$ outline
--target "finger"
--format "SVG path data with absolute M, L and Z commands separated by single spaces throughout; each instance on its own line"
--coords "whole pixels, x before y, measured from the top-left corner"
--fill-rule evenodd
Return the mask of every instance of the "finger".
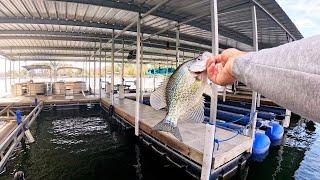
M 207 70 L 207 74 L 208 78 L 212 81 L 215 82 L 216 78 L 216 77 L 219 72 L 218 68 L 215 66 L 214 65 L 210 66 Z
M 219 63 L 222 63 L 223 66 L 228 62 L 229 58 L 228 56 L 221 54 L 220 56 Z
M 216 67 L 215 68 L 215 64 L 211 64 L 207 69 L 208 76 L 212 75 Z
M 231 83 L 235 80 L 234 79 L 233 77 L 229 75 L 229 73 L 225 71 L 225 69 L 221 71 L 215 76 L 215 82 L 220 85 L 224 86 L 229 84 L 233 84 Z
M 212 57 L 211 57 L 207 60 L 206 65 L 207 68 L 211 66 L 211 65 L 215 63 L 215 59 L 213 55 Z

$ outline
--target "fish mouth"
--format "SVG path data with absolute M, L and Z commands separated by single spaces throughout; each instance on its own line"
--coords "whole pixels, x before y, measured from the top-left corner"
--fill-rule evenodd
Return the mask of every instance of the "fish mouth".
M 196 75 L 199 75 L 203 73 L 204 71 L 205 73 L 205 70 L 201 71 L 190 71 L 189 69 L 190 72 Z
M 190 72 L 196 74 L 200 74 L 205 71 L 206 71 L 206 66 L 202 65 L 198 65 L 194 64 L 192 65 L 188 68 Z

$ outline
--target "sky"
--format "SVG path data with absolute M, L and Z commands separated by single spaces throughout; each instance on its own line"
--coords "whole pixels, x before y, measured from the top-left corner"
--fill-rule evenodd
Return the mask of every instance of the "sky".
M 276 0 L 278 3 L 288 15 L 290 18 L 300 31 L 304 37 L 309 37 L 318 34 L 320 34 L 320 0 Z M 4 72 L 4 61 L 0 55 L 0 72 Z M 7 69 L 9 69 L 9 61 L 7 64 Z M 74 66 L 81 66 L 81 64 L 78 64 Z M 15 69 L 18 69 L 17 64 L 16 65 Z M 32 61 L 27 64 L 32 64 Z
M 309 37 L 315 35 L 320 34 L 320 0 L 276 0 L 292 21 L 293 21 L 304 37 Z

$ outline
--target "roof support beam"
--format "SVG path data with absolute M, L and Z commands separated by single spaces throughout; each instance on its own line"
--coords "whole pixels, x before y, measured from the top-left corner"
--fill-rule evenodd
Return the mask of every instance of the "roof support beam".
M 90 57 L 90 54 L 61 54 L 43 53 L 21 53 L 17 54 L 10 54 L 11 57 L 18 57 L 16 58 L 12 58 L 17 61 L 19 56 L 22 60 L 25 57 L 38 57 L 36 56 L 43 57 L 59 57 L 72 58 L 81 57 L 85 58 L 86 57 Z M 164 59 L 165 57 L 166 56 L 161 56 L 148 55 L 149 57 L 152 56 L 153 59 Z M 103 59 L 105 56 L 106 55 L 102 55 L 96 54 L 96 55 L 92 57 L 98 58 L 102 57 Z M 175 56 L 171 56 L 171 60 L 175 61 Z M 123 56 L 119 55 L 116 55 L 115 58 L 120 58 Z
M 130 3 L 113 1 L 111 0 L 55 0 L 58 1 L 69 2 L 86 4 L 106 7 L 113 8 L 130 11 L 133 12 L 146 13 L 152 8 L 145 5 L 139 5 Z M 253 41 L 252 38 L 234 31 L 223 26 L 219 25 L 219 34 L 223 36 L 228 37 L 240 42 L 244 43 L 248 45 L 252 45 Z M 184 21 L 184 17 L 161 10 L 157 10 L 151 13 L 151 15 L 152 15 L 167 19 L 174 21 L 180 22 Z M 191 21 L 185 24 L 189 25 L 203 29 L 211 32 L 211 28 L 209 23 L 207 24 L 203 24 L 198 21 Z M 231 6 L 219 11 L 220 12 L 225 12 L 226 10 L 230 10 L 234 8 L 252 2 L 250 1 L 245 1 L 247 2 L 243 2 Z M 142 28 L 142 32 L 146 33 L 147 32 L 143 29 Z M 265 47 L 264 44 L 260 44 L 261 47 Z M 210 22 L 210 19 L 208 19 L 208 22 Z M 271 47 L 268 44 L 267 47 Z
M 42 62 L 53 61 L 70 62 L 82 62 L 86 60 L 84 59 L 79 60 L 69 59 L 61 59 L 57 58 L 49 59 L 39 59 L 33 58 L 29 58 L 27 59 L 20 59 L 23 61 L 38 61 Z M 151 64 L 155 62 L 157 64 L 166 64 L 166 61 L 157 59 L 151 59 L 147 58 L 142 64 Z M 122 59 L 120 58 L 115 58 L 115 63 L 119 64 L 122 63 Z M 126 64 L 135 64 L 135 60 L 131 61 L 126 61 Z M 91 59 L 87 62 L 94 62 L 93 59 Z M 106 63 L 111 63 L 111 61 L 107 61 Z M 17 60 L 12 60 L 15 61 L 19 61 Z
M 51 40 L 66 41 L 64 40 L 73 41 L 78 41 L 93 42 L 97 42 L 101 41 L 97 38 L 84 37 L 68 36 L 41 36 L 37 35 L 31 36 L 21 36 L 13 35 L 1 36 L 0 34 L 0 39 L 14 40 L 17 39 L 32 39 L 47 40 Z M 149 41 L 144 42 L 144 43 L 146 47 L 161 48 L 166 48 L 166 44 L 165 41 L 155 40 L 154 40 L 147 42 Z M 201 48 L 189 45 L 181 44 L 181 49 L 182 49 L 188 52 L 192 52 L 196 50 L 208 50 L 205 48 Z M 169 49 L 173 50 L 175 49 L 174 42 L 171 42 L 170 45 Z M 121 40 L 115 40 L 117 44 L 123 43 L 121 41 Z M 127 41 L 126 39 L 127 44 L 130 44 L 132 44 L 133 46 L 134 41 L 131 41 L 131 42 L 132 43 L 127 43 L 130 42 L 128 39 Z
M 66 40 L 72 39 L 73 41 L 74 37 L 85 38 L 89 38 L 96 39 L 95 43 L 96 42 L 98 42 L 100 38 L 104 41 L 111 39 L 109 36 L 101 34 L 85 33 L 70 32 L 50 31 L 32 30 L 34 31 L 14 30 L 0 30 L 0 35 L 43 35 L 47 35 L 51 37 L 52 35 L 57 36 L 67 36 L 63 38 Z M 189 49 L 196 50 L 200 50 L 205 49 L 202 45 L 210 46 L 211 43 L 212 42 L 206 39 L 196 38 L 190 35 L 182 34 L 180 32 L 181 48 L 184 49 L 185 44 Z M 157 43 L 158 44 L 163 44 L 165 45 L 167 41 L 165 39 L 153 38 L 145 42 Z M 128 40 L 132 40 L 132 45 L 134 45 L 135 37 L 129 35 L 125 35 L 126 42 L 128 42 Z M 169 38 L 171 38 L 173 44 L 174 43 L 175 43 L 176 34 L 174 33 L 169 33 Z M 230 46 L 228 46 L 221 44 L 220 47 L 224 49 L 230 48 Z M 2 40 L 6 38 L 7 37 L 0 36 Z M 115 41 L 120 43 L 120 41 L 121 40 Z M 21 36 L 17 36 L 17 38 L 19 37 Z M 26 37 L 30 37 L 32 36 L 28 36 Z M 0 20 L 1 22 L 1 17 Z
M 89 52 L 93 51 L 93 49 L 88 47 L 87 48 L 79 47 L 56 47 L 35 46 L 0 46 L 0 50 L 1 48 L 2 52 L 5 52 L 5 50 L 19 50 L 17 51 L 24 50 L 38 50 L 57 51 L 71 51 L 75 53 L 84 52 Z M 144 55 L 167 56 L 171 57 L 175 57 L 175 54 L 173 53 L 165 53 L 168 51 L 163 51 L 163 53 L 158 52 L 148 51 L 145 48 L 144 50 Z M 7 55 L 14 56 L 23 55 L 24 53 L 19 53 L 20 52 L 16 53 L 9 54 Z M 104 48 L 103 47 L 102 52 L 110 52 L 111 48 Z M 124 53 L 128 53 L 131 49 L 127 50 L 125 48 Z M 114 50 L 122 50 L 122 48 L 117 48 Z M 186 56 L 189 57 L 194 57 L 192 56 Z M 81 53 L 84 55 L 85 55 L 85 53 Z M 26 54 L 28 54 L 29 53 L 25 53 Z
M 297 40 L 284 25 L 281 24 L 272 14 L 259 3 L 255 0 L 252 0 L 252 1 L 254 4 L 255 5 L 264 12 L 276 23 L 289 35 L 292 39 Z

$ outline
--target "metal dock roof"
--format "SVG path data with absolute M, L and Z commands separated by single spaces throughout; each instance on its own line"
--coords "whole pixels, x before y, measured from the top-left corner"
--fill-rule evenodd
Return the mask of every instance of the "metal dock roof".
M 105 0 L 24 0 L 19 1 L 9 0 L 0 0 L 0 53 L 11 60 L 33 61 L 83 61 L 88 59 L 99 46 L 100 40 L 102 48 L 102 57 L 105 53 L 110 56 L 111 43 L 106 42 L 111 39 L 112 28 L 117 33 L 136 20 L 138 13 L 144 13 L 161 3 L 161 0 L 123 0 L 119 1 Z M 142 31 L 144 39 L 152 34 L 159 33 L 143 42 L 144 62 L 162 61 L 175 60 L 175 51 L 176 25 L 180 22 L 180 49 L 183 53 L 185 58 L 189 58 L 202 51 L 211 49 L 211 33 L 209 0 L 170 0 L 153 12 L 143 20 Z M 291 20 L 274 0 L 218 0 L 219 38 L 220 48 L 233 47 L 248 51 L 252 50 L 252 23 L 250 6 L 252 2 L 257 5 L 259 49 L 277 46 L 288 42 L 289 37 L 294 40 L 300 39 L 303 37 Z M 124 38 L 126 55 L 129 50 L 135 49 L 136 29 L 133 25 L 116 40 L 116 49 L 122 49 L 122 38 Z M 120 60 L 121 53 L 116 53 L 116 62 Z M 95 55 L 98 59 L 101 55 Z

